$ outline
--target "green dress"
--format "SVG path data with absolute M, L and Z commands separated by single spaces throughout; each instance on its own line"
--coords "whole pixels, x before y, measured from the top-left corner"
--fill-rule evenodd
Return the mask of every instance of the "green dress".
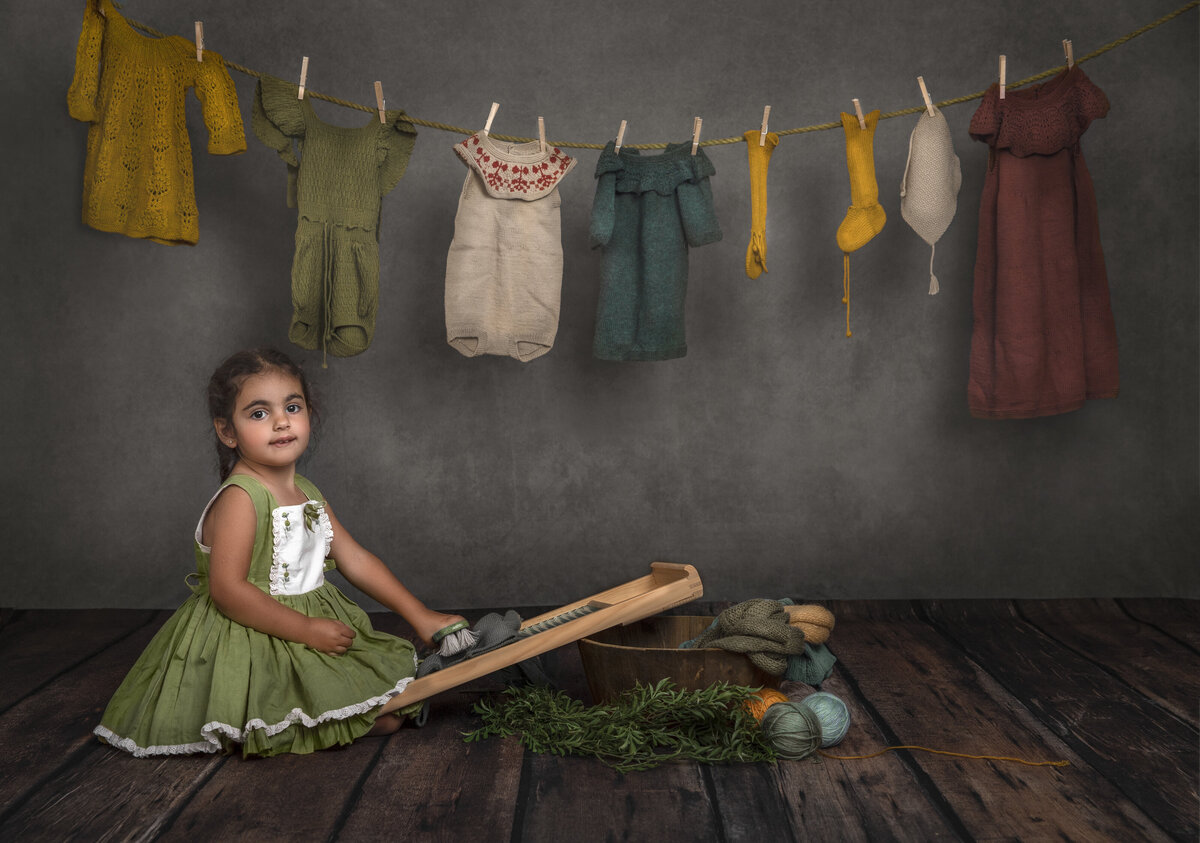
M 279 506 L 264 486 L 247 475 L 233 475 L 221 486 L 237 485 L 251 496 L 257 515 L 257 528 L 248 581 L 285 605 L 306 615 L 336 618 L 357 632 L 351 649 L 342 656 L 327 655 L 301 644 L 270 636 L 229 619 L 214 606 L 208 591 L 209 549 L 201 543 L 202 514 L 195 536 L 196 567 L 194 592 L 157 633 L 116 691 L 94 733 L 104 741 L 138 757 L 240 750 L 245 756 L 308 752 L 354 741 L 371 729 L 379 707 L 408 686 L 415 674 L 415 650 L 409 641 L 374 630 L 366 614 L 323 576 L 335 563 L 326 558 L 333 533 L 319 490 L 297 474 L 296 485 L 311 499 L 306 504 Z

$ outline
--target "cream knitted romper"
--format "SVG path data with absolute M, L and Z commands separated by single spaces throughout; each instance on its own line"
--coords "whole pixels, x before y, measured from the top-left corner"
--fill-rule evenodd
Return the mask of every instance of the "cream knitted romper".
M 456 153 L 468 166 L 455 220 L 455 234 L 449 250 L 445 286 L 445 312 L 448 343 L 467 357 L 489 354 L 507 356 L 526 362 L 547 353 L 554 343 L 559 317 L 563 261 L 558 183 L 577 162 L 549 144 L 543 153 L 538 142 L 515 144 L 499 142 L 480 132 L 453 147 Z

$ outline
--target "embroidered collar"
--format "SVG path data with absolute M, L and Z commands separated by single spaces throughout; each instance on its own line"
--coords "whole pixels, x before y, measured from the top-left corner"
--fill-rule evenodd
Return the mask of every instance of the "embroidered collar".
M 560 181 L 575 165 L 576 161 L 555 147 L 548 145 L 544 153 L 537 141 L 518 144 L 498 143 L 488 136 L 477 133 L 453 147 L 457 155 L 480 175 L 489 194 L 498 198 L 510 198 L 533 200 L 541 198 L 552 192 Z

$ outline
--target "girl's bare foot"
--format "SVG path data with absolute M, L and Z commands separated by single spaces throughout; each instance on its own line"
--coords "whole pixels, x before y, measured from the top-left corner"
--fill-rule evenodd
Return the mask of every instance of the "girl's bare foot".
M 405 718 L 396 714 L 392 711 L 378 716 L 374 722 L 372 729 L 367 733 L 366 737 L 371 737 L 388 736 L 399 730 L 403 723 Z

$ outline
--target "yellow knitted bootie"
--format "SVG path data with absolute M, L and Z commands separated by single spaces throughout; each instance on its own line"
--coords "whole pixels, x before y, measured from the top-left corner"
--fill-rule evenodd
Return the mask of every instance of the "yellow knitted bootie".
M 865 130 L 859 126 L 857 116 L 845 113 L 841 115 L 846 142 L 847 164 L 850 178 L 852 203 L 837 231 L 837 242 L 844 254 L 843 267 L 843 302 L 847 305 L 846 318 L 846 337 L 852 336 L 849 326 L 849 254 L 865 245 L 884 228 L 887 214 L 878 202 L 878 191 L 873 156 L 873 137 L 881 113 L 876 109 L 864 116 Z
M 751 238 L 746 255 L 746 273 L 750 279 L 757 279 L 762 272 L 768 271 L 765 262 L 767 249 L 765 235 L 765 227 L 767 211 L 767 176 L 769 161 L 773 150 L 779 142 L 778 135 L 772 132 L 767 134 L 763 146 L 758 145 L 761 135 L 760 130 L 751 130 L 743 134 L 748 148 L 749 167 L 751 182 L 752 223 Z

